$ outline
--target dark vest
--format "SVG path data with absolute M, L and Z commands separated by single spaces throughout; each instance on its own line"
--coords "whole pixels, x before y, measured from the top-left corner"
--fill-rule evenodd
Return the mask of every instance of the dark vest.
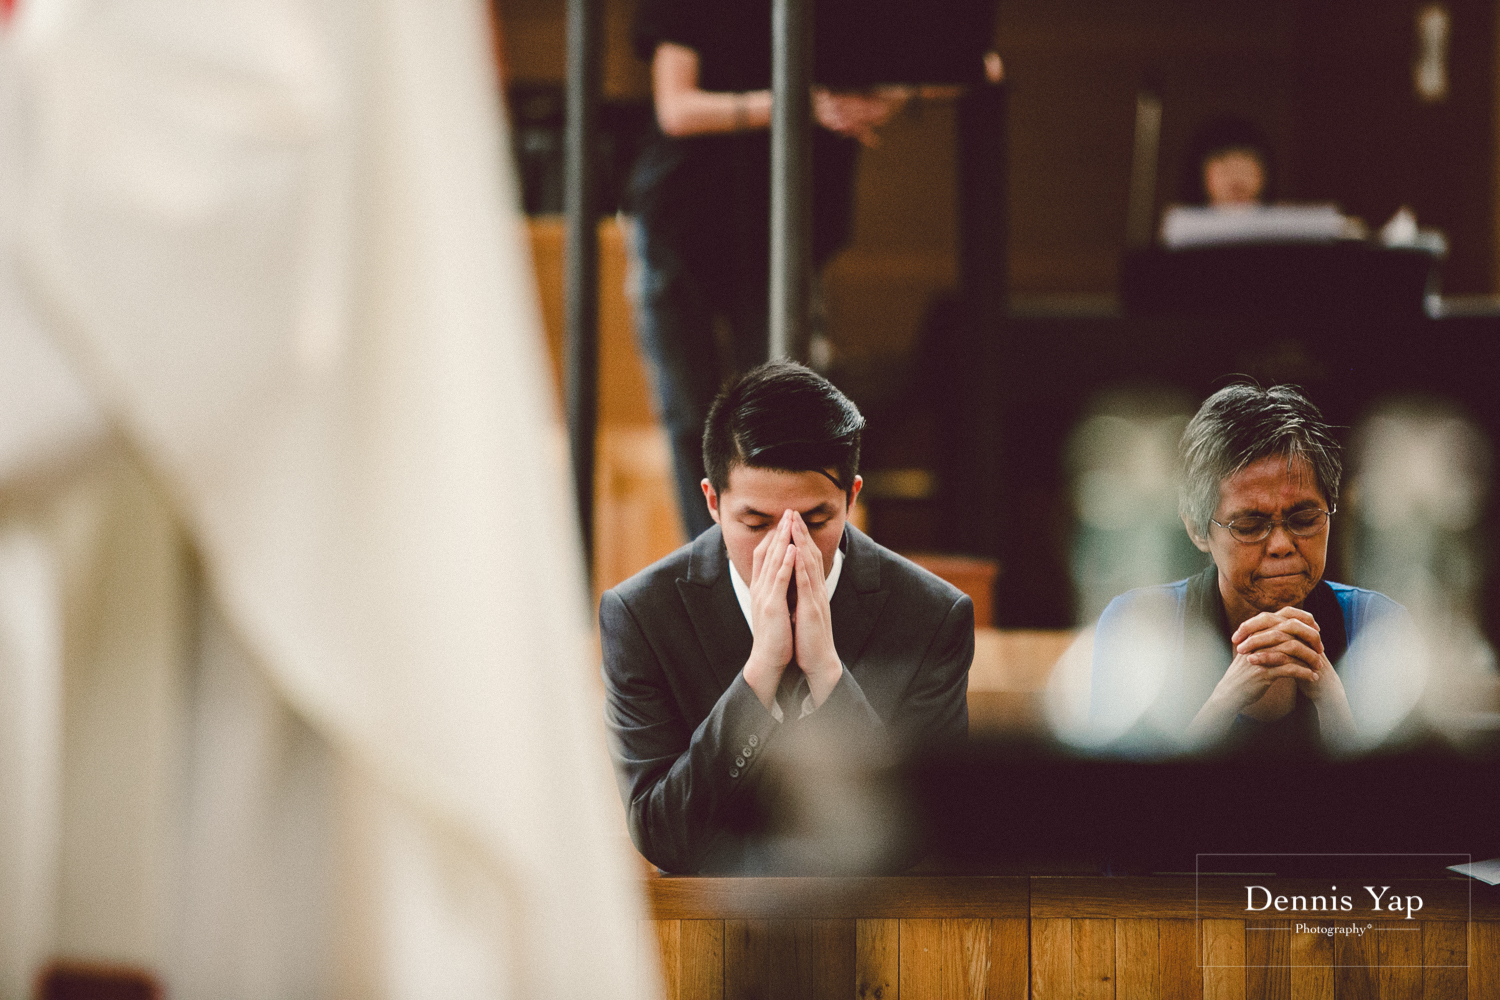
M 1233 633 L 1218 587 L 1217 568 L 1211 564 L 1205 571 L 1189 581 L 1185 597 L 1185 662 L 1213 665 L 1215 676 L 1222 677 L 1230 665 L 1233 655 L 1229 640 Z M 1299 689 L 1293 710 L 1276 722 L 1266 723 L 1241 715 L 1237 716 L 1225 748 L 1229 752 L 1248 752 L 1258 754 L 1318 754 L 1322 748 L 1316 708 Z M 1320 580 L 1301 605 L 1318 623 L 1327 659 L 1337 667 L 1344 655 L 1348 643 L 1342 608 L 1329 584 Z

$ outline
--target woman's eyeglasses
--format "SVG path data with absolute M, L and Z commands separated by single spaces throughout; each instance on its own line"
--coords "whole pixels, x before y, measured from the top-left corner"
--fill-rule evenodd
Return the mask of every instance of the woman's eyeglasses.
M 1279 519 L 1262 516 L 1252 516 L 1242 517 L 1226 523 L 1210 518 L 1213 523 L 1226 528 L 1237 541 L 1244 543 L 1257 543 L 1267 538 L 1277 525 L 1284 525 L 1291 534 L 1300 537 L 1311 537 L 1321 532 L 1336 509 L 1329 511 L 1313 508 L 1296 511 L 1284 518 Z

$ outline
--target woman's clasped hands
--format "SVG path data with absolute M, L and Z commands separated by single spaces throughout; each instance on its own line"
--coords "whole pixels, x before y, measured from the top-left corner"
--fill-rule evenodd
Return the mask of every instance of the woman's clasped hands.
M 1321 632 L 1313 615 L 1302 609 L 1289 606 L 1276 611 L 1261 612 L 1243 622 L 1231 636 L 1233 655 L 1230 665 L 1190 727 L 1189 734 L 1197 739 L 1214 740 L 1226 733 L 1238 714 L 1267 723 L 1282 717 L 1294 708 L 1298 690 L 1314 704 L 1325 740 L 1336 744 L 1353 735 L 1353 720 L 1340 678 L 1325 653 Z

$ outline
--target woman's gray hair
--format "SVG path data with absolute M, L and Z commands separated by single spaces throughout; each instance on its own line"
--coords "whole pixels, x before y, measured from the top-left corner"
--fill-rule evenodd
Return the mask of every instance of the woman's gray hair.
M 1337 505 L 1342 469 L 1340 447 L 1318 409 L 1293 385 L 1278 385 L 1263 389 L 1256 384 L 1238 383 L 1223 388 L 1208 398 L 1185 428 L 1179 447 L 1181 474 L 1179 511 L 1200 535 L 1205 535 L 1220 498 L 1221 482 L 1266 456 L 1285 456 L 1289 462 L 1305 459 L 1331 511 Z

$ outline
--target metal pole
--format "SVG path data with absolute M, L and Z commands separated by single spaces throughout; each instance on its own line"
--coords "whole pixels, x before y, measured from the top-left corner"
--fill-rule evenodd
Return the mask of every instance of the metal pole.
M 591 573 L 593 561 L 593 510 L 598 368 L 598 267 L 595 162 L 593 147 L 600 85 L 599 56 L 601 45 L 600 0 L 567 0 L 567 78 L 564 174 L 564 203 L 566 223 L 565 262 L 566 405 L 575 492 L 585 564 Z
M 811 266 L 811 193 L 810 88 L 812 80 L 813 0 L 774 0 L 772 14 L 772 59 L 771 184 L 769 324 L 769 357 L 796 357 L 806 344 Z

